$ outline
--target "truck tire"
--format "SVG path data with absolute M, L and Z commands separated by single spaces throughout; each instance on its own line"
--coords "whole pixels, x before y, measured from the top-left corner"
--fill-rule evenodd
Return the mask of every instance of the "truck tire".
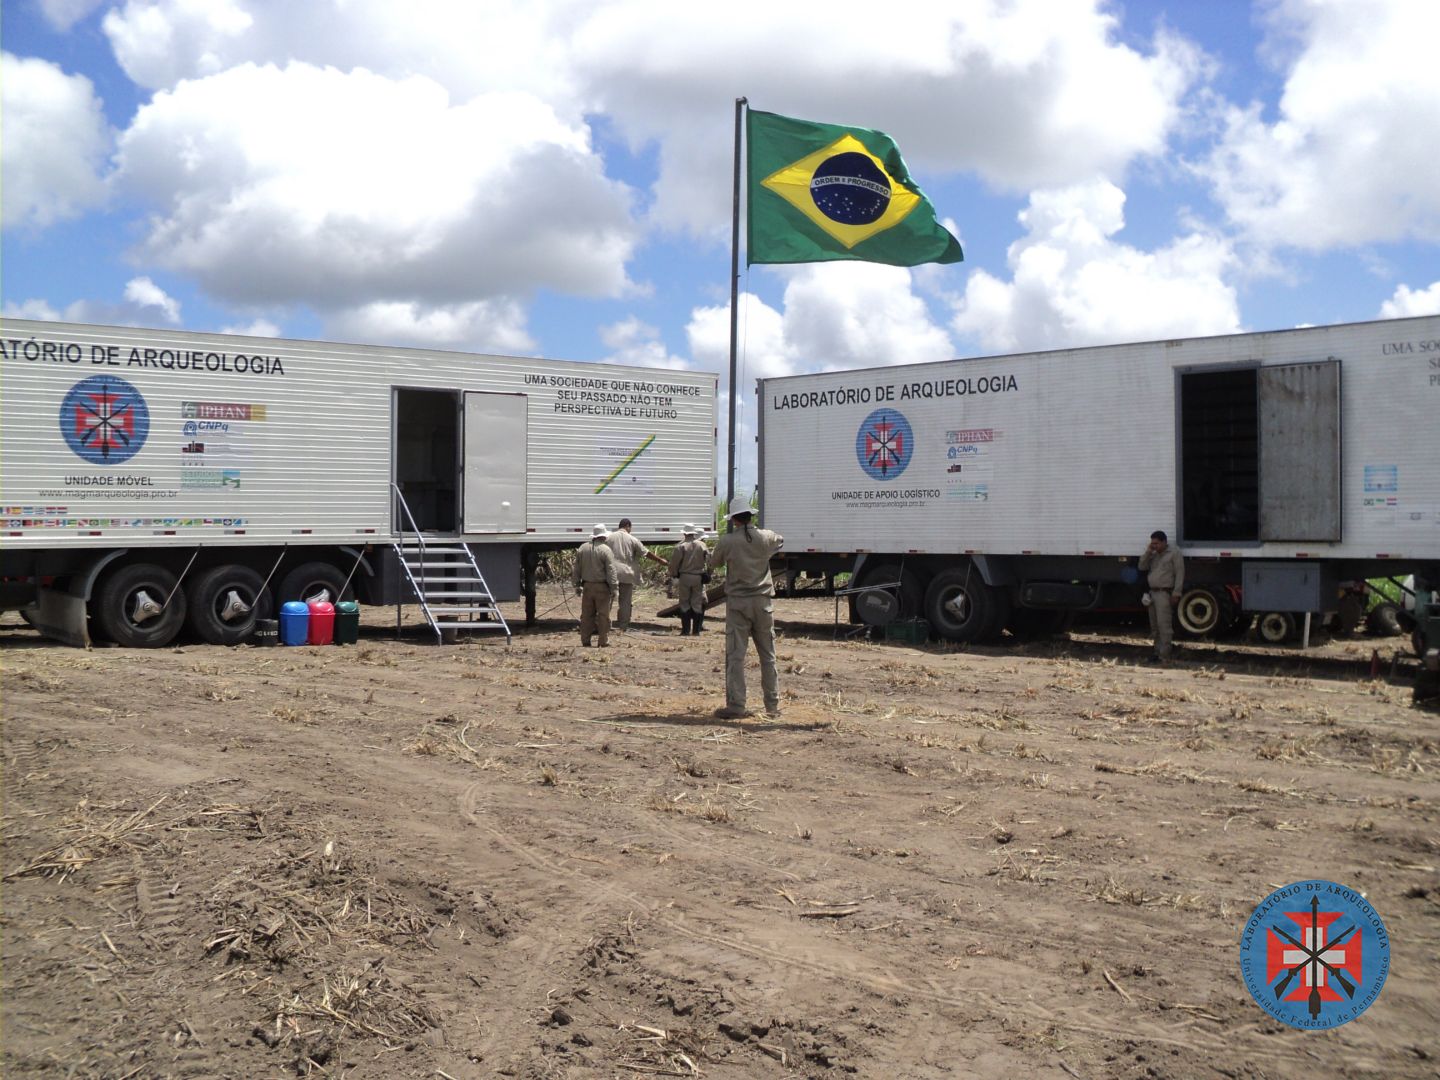
M 187 606 L 184 591 L 176 588 L 176 576 L 162 567 L 145 562 L 120 566 L 104 580 L 94 598 L 92 612 L 102 634 L 117 644 L 128 647 L 159 647 L 169 644 L 180 630 L 185 620 Z
M 1294 638 L 1297 632 L 1297 623 L 1295 617 L 1287 612 L 1265 612 L 1256 619 L 1255 628 L 1257 636 L 1262 642 L 1269 644 L 1282 644 Z
M 1399 619 L 1399 606 L 1390 601 L 1382 601 L 1369 611 L 1366 617 L 1366 626 L 1369 633 L 1374 636 L 1385 637 L 1398 636 L 1402 631 Z
M 925 593 L 925 613 L 931 628 L 942 639 L 963 643 L 980 641 L 992 630 L 994 607 L 994 590 L 985 584 L 978 570 L 963 566 L 945 569 L 935 575 Z
M 222 565 L 206 571 L 197 577 L 187 592 L 188 607 L 187 624 L 192 632 L 205 643 L 215 645 L 233 645 L 247 640 L 253 632 L 257 619 L 271 617 L 272 605 L 261 576 L 247 567 L 236 565 Z
M 281 581 L 276 599 L 281 603 L 297 600 L 306 602 L 317 599 L 335 603 L 340 600 L 352 598 L 352 590 L 346 585 L 345 596 L 341 595 L 342 586 L 345 586 L 345 574 L 331 564 L 317 561 L 303 564 L 286 573 Z
M 1213 592 L 1205 588 L 1192 588 L 1183 593 L 1175 613 L 1176 626 L 1186 637 L 1201 638 L 1212 636 L 1221 624 L 1221 599 Z
M 865 566 L 860 583 L 861 588 L 877 585 L 900 582 L 898 590 L 891 590 L 898 601 L 898 612 L 893 611 L 893 605 L 866 606 L 864 593 L 852 597 L 854 613 L 859 622 L 869 625 L 884 625 L 890 622 L 918 618 L 922 612 L 924 589 L 911 571 L 903 569 L 898 563 L 882 562 Z

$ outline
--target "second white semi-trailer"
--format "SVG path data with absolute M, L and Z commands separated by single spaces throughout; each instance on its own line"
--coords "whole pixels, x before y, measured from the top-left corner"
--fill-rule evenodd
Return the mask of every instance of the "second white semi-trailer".
M 788 570 L 855 573 L 854 586 L 897 584 L 860 597 L 861 619 L 923 616 L 944 639 L 972 641 L 1058 626 L 1066 614 L 1136 596 L 1134 560 L 1154 530 L 1164 529 L 1185 554 L 1189 574 L 1178 617 L 1191 632 L 1206 633 L 1231 622 L 1239 611 L 1316 612 L 1335 610 L 1340 581 L 1414 574 L 1424 583 L 1440 580 L 1440 316 L 1067 350 L 766 379 L 759 382 L 759 497 L 764 523 L 785 536 Z

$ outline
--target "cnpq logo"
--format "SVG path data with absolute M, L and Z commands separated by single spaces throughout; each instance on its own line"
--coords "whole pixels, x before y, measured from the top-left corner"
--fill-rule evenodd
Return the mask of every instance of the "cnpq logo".
M 913 432 L 907 418 L 895 409 L 881 408 L 872 412 L 859 427 L 856 437 L 856 453 L 859 464 L 863 471 L 873 479 L 882 481 L 893 480 L 903 473 L 913 456 L 914 444 Z
M 142 447 L 149 433 L 150 417 L 145 399 L 136 388 L 124 380 L 111 375 L 96 375 L 77 382 L 63 398 L 59 419 L 61 432 L 69 448 L 87 462 L 100 465 L 120 464 L 132 458 Z
M 1262 1009 L 1285 1024 L 1301 1029 L 1329 1029 L 1354 1020 L 1376 1000 L 1389 973 L 1390 939 L 1379 914 L 1365 898 L 1353 890 L 1326 880 L 1307 880 L 1278 888 L 1255 909 L 1242 934 L 1240 954 L 1241 972 L 1248 989 Z

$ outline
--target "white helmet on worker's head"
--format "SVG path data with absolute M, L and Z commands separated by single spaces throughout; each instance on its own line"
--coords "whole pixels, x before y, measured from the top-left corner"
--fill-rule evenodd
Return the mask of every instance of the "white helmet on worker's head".
M 688 523 L 681 526 L 681 531 L 684 536 L 696 536 L 700 531 L 697 526 Z
M 729 515 L 729 520 L 732 522 L 740 521 L 741 523 L 748 522 L 753 516 L 755 512 L 753 508 L 748 505 L 744 505 L 732 511 Z
M 599 538 L 608 537 L 609 531 L 606 525 L 602 523 L 598 523 L 592 527 L 591 535 L 592 539 Z

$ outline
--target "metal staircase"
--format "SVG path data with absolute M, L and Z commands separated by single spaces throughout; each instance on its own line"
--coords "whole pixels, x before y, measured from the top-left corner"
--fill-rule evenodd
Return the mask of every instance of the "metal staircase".
M 442 643 L 466 631 L 502 631 L 509 643 L 511 633 L 468 546 L 459 539 L 424 535 L 416 526 L 398 486 L 391 484 L 409 529 L 402 527 L 393 548 L 429 623 Z M 399 621 L 401 605 L 397 605 L 397 626 Z

